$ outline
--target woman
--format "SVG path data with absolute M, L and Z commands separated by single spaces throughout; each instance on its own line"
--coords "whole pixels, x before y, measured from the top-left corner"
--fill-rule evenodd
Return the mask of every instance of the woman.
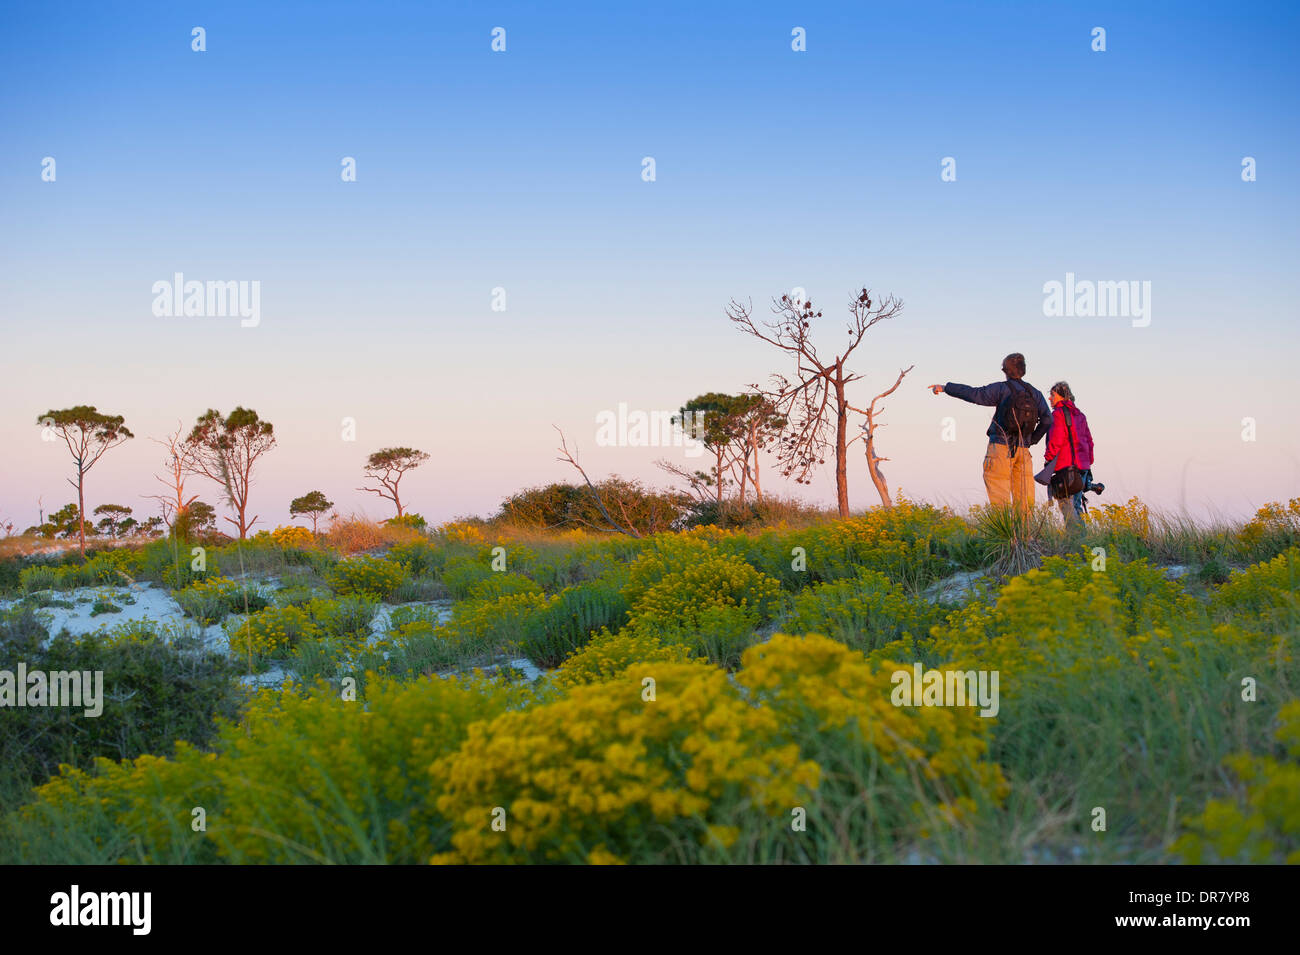
M 1045 459 L 1053 462 L 1054 470 L 1058 471 L 1073 465 L 1083 473 L 1085 489 L 1091 477 L 1090 469 L 1094 458 L 1092 437 L 1085 417 L 1074 404 L 1074 396 L 1067 382 L 1060 381 L 1052 386 L 1049 397 L 1052 408 L 1052 420 L 1048 433 Z M 1083 491 L 1059 501 L 1061 512 L 1067 525 L 1080 525 L 1083 508 Z

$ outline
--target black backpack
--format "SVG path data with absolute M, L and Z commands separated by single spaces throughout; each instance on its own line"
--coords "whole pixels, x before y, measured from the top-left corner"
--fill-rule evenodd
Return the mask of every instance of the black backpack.
M 1040 410 L 1034 395 L 1024 383 L 1015 379 L 1008 379 L 1008 385 L 1012 386 L 1010 399 L 1005 400 L 997 419 L 998 426 L 1006 436 L 1009 450 L 1014 454 L 1020 446 L 1029 446 L 1033 435 L 1040 422 Z

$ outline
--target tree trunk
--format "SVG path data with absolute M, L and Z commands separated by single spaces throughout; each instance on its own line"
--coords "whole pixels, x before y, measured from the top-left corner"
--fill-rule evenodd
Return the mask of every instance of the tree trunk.
M 715 462 L 716 484 L 716 501 L 718 509 L 718 515 L 720 520 L 723 501 L 723 479 L 722 464 L 723 452 L 721 448 L 715 452 L 716 464 Z
M 80 548 L 80 553 L 84 560 L 85 554 L 85 521 L 84 516 L 85 512 L 84 501 L 84 474 L 79 468 L 78 477 L 78 516 L 77 514 Z
M 881 498 L 882 505 L 887 508 L 892 507 L 892 501 L 886 480 L 880 468 L 879 461 L 875 453 L 874 444 L 873 428 L 870 423 L 865 442 L 867 463 L 870 476 Z
M 849 518 L 849 508 L 847 478 L 847 434 L 848 412 L 844 389 L 842 366 L 837 364 L 835 371 L 834 385 L 835 389 L 837 418 L 836 429 L 836 479 L 839 516 L 843 518 Z

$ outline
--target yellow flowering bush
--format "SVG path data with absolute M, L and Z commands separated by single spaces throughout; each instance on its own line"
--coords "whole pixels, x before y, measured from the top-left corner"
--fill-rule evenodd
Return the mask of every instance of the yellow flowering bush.
M 1077 601 L 1088 583 L 1098 581 L 1119 600 L 1126 632 L 1133 633 L 1156 624 L 1166 624 L 1172 619 L 1197 617 L 1201 614 L 1196 600 L 1189 596 L 1178 581 L 1167 578 L 1160 568 L 1152 565 L 1146 559 L 1122 560 L 1112 557 L 1104 563 L 1105 570 L 1094 570 L 1092 558 L 1075 554 L 1068 557 L 1047 557 L 1042 562 L 1041 572 L 1062 579 L 1068 592 L 1080 596 L 1070 598 Z
M 707 528 L 676 535 L 661 535 L 655 538 L 650 547 L 634 559 L 628 567 L 624 581 L 623 594 L 629 603 L 635 605 L 649 589 L 660 582 L 664 577 L 684 567 L 700 563 L 719 554 L 708 537 L 717 537 L 720 532 L 705 535 L 704 531 L 717 531 L 713 528 Z
M 490 720 L 527 699 L 527 690 L 481 680 L 428 678 L 402 682 L 371 674 L 366 679 L 364 701 L 344 701 L 338 692 L 323 686 L 302 692 L 260 693 L 240 722 L 222 732 L 216 771 L 225 784 L 224 809 L 216 824 L 222 856 L 241 862 L 316 862 L 323 847 L 332 861 L 417 862 L 448 846 L 450 829 L 433 805 L 440 791 L 438 777 L 429 775 L 430 764 L 459 745 L 470 726 Z
M 993 607 L 978 601 L 950 614 L 946 622 L 934 629 L 936 656 L 960 668 L 970 667 L 1000 670 L 1003 694 L 1016 692 L 1019 675 L 1029 671 L 1048 671 L 1059 667 L 1063 653 L 1069 661 L 1081 661 L 1093 665 L 1119 665 L 1110 637 L 1124 631 L 1124 610 L 1107 575 L 1099 573 L 1084 581 L 1067 580 L 1036 568 L 1005 583 Z M 879 652 L 888 654 L 889 646 Z
M 857 518 L 833 522 L 789 534 L 784 559 L 788 562 L 792 546 L 804 546 L 809 575 L 815 582 L 855 577 L 861 569 L 875 570 L 902 584 L 921 586 L 941 577 L 951 568 L 951 555 L 959 552 L 971 534 L 965 524 L 948 510 L 901 500 L 894 507 L 874 509 Z
M 119 862 L 149 864 L 207 863 L 216 861 L 215 848 L 194 826 L 194 807 L 215 815 L 221 801 L 221 785 L 214 775 L 215 755 L 204 753 L 183 741 L 178 741 L 172 759 L 148 755 L 118 762 L 98 757 L 89 773 L 64 764 L 59 775 L 35 790 L 34 799 L 22 807 L 20 814 L 34 833 L 78 832 L 100 851 Z
M 309 548 L 315 545 L 315 538 L 311 531 L 303 526 L 278 526 L 270 535 L 275 544 L 283 548 Z
M 1258 509 L 1253 519 L 1243 526 L 1238 536 L 1241 548 L 1248 553 L 1256 553 L 1262 549 L 1268 548 L 1275 551 L 1296 545 L 1300 540 L 1300 498 L 1291 498 L 1285 506 L 1279 502 L 1271 502 Z
M 387 600 L 406 578 L 406 568 L 396 561 L 384 558 L 354 557 L 338 561 L 327 577 L 327 583 L 334 592 L 341 595 L 365 595 L 377 600 Z
M 172 592 L 172 597 L 186 614 L 205 626 L 222 620 L 230 613 L 256 612 L 266 607 L 268 602 L 267 597 L 260 588 L 246 583 L 237 582 L 221 576 L 197 578 L 187 587 Z
M 1090 508 L 1086 513 L 1085 520 L 1100 529 L 1128 533 L 1138 537 L 1149 537 L 1151 532 L 1150 512 L 1148 507 L 1135 496 L 1123 504 L 1103 504 Z
M 486 543 L 486 538 L 479 526 L 463 521 L 453 521 L 444 524 L 439 528 L 439 532 L 449 543 L 473 545 Z
M 341 667 L 355 671 L 357 659 L 371 649 L 371 624 L 379 607 L 375 602 L 365 597 L 328 599 L 311 598 L 300 607 L 314 629 L 295 642 L 292 647 L 295 659 L 294 668 L 296 673 L 318 675 L 337 671 Z
M 736 607 L 751 611 L 757 619 L 769 615 L 780 598 L 780 584 L 738 558 L 716 555 L 696 559 L 679 568 L 670 571 L 642 591 L 634 584 L 623 590 L 631 605 L 629 621 L 632 626 L 657 621 L 688 629 L 698 625 L 701 612 L 710 607 Z
M 682 644 L 665 643 L 653 635 L 626 629 L 613 635 L 606 629 L 597 635 L 584 647 L 577 650 L 563 662 L 554 675 L 553 680 L 558 686 L 569 687 L 607 681 L 619 676 L 632 664 L 643 662 L 685 662 L 692 657 L 690 649 Z
M 267 609 L 252 614 L 240 621 L 228 621 L 226 628 L 232 653 L 238 656 L 252 656 L 257 658 L 282 657 L 304 640 L 320 638 L 323 632 L 306 611 L 297 607 L 289 607 Z
M 1293 700 L 1282 707 L 1278 713 L 1279 726 L 1274 735 L 1290 758 L 1283 761 L 1269 755 L 1256 757 L 1244 752 L 1226 760 L 1240 782 L 1230 798 L 1209 800 L 1203 812 L 1188 821 L 1187 830 L 1174 844 L 1173 850 L 1192 864 L 1207 863 L 1300 864 L 1300 701 Z
M 1274 628 L 1289 621 L 1294 622 L 1300 613 L 1300 547 L 1292 547 L 1270 560 L 1254 565 L 1243 571 L 1236 571 L 1215 593 L 1212 606 L 1219 614 L 1239 618 L 1244 624 L 1252 621 L 1259 626 Z
M 469 599 L 495 599 L 502 596 L 514 594 L 542 594 L 542 588 L 530 579 L 518 573 L 495 572 L 482 580 L 470 585 L 468 595 Z
M 851 761 L 849 749 L 863 750 L 873 758 L 916 777 L 927 800 L 943 807 L 951 819 L 974 812 L 980 801 L 998 802 L 1009 789 L 999 766 L 987 758 L 993 721 L 979 716 L 978 707 L 895 706 L 891 676 L 897 669 L 911 669 L 912 661 L 873 663 L 837 641 L 818 635 L 795 636 L 776 633 L 770 641 L 747 649 L 736 677 L 754 703 L 775 713 L 781 727 L 813 754 L 830 751 L 835 759 Z
M 602 862 L 639 857 L 681 840 L 698 845 L 710 839 L 710 825 L 726 825 L 742 807 L 771 815 L 785 814 L 818 779 L 817 765 L 801 759 L 795 743 L 773 743 L 781 729 L 773 711 L 749 704 L 723 669 L 686 663 L 655 662 L 632 664 L 618 680 L 574 687 L 564 699 L 504 713 L 491 722 L 473 725 L 460 749 L 433 764 L 432 777 L 444 790 L 436 805 L 454 826 L 451 851 L 434 855 L 434 862 L 584 861 L 594 852 Z M 504 829 L 492 824 L 504 817 Z

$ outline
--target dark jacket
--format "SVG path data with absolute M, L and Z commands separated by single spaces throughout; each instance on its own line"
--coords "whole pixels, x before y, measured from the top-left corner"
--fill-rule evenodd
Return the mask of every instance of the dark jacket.
M 950 382 L 943 387 L 945 393 L 974 404 L 989 406 L 995 406 L 995 412 L 987 433 L 991 443 L 1006 444 L 1007 438 L 998 423 L 1004 402 L 1009 401 L 1013 393 L 1013 386 L 1005 380 L 980 387 L 976 387 Z M 1047 432 L 1051 424 L 1052 411 L 1043 394 L 1025 381 L 1019 379 L 1019 384 L 1027 388 L 1034 397 L 1039 408 L 1039 422 L 1028 443 L 1029 447 L 1037 444 Z
M 1055 469 L 1060 470 L 1072 464 L 1082 470 L 1090 470 L 1094 459 L 1094 446 L 1086 418 L 1072 401 L 1063 401 L 1054 409 L 1051 427 L 1044 455 L 1045 462 L 1056 458 Z M 1070 414 L 1070 426 L 1067 431 L 1066 418 L 1067 408 Z M 1072 450 L 1069 437 L 1072 430 L 1074 441 Z

